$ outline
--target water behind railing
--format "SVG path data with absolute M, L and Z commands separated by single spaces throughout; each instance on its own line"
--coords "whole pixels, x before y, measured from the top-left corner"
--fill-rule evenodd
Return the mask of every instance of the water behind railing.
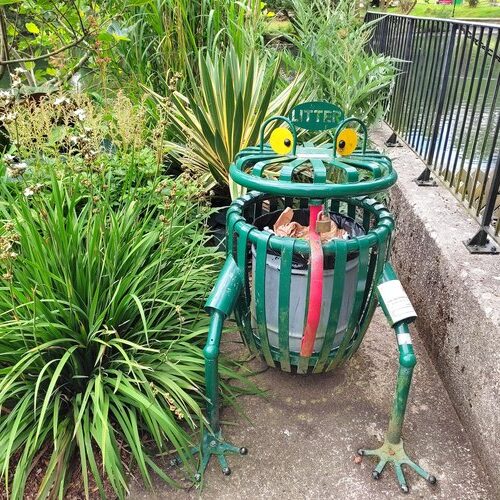
M 500 80 L 500 47 L 499 26 L 448 20 L 418 18 L 368 12 L 365 22 L 375 21 L 371 50 L 397 58 L 398 74 L 390 99 L 386 121 L 427 163 L 432 171 L 440 177 L 482 223 L 487 212 L 493 212 L 486 222 L 488 233 L 497 237 L 500 231 L 499 160 L 499 136 L 500 113 L 498 103 Z

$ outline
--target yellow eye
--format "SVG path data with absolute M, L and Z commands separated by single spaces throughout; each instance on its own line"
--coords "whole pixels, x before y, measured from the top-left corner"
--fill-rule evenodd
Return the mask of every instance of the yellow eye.
M 293 135 L 291 131 L 286 128 L 280 127 L 272 131 L 270 138 L 269 143 L 271 147 L 277 154 L 284 155 L 288 154 L 292 151 L 293 147 Z
M 347 156 L 353 153 L 356 148 L 358 140 L 357 132 L 352 128 L 348 128 L 341 131 L 337 138 L 337 153 L 343 156 Z

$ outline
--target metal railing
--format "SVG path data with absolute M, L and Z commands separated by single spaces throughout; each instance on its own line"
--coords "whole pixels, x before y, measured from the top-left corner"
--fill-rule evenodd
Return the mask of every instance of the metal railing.
M 421 157 L 429 165 L 417 180 L 420 185 L 435 185 L 430 175 L 432 170 L 465 205 L 480 223 L 481 229 L 466 244 L 471 252 L 497 253 L 500 240 L 500 166 L 499 143 L 500 111 L 497 100 L 500 86 L 500 26 L 450 20 L 419 18 L 409 16 L 368 12 L 364 22 L 376 21 L 370 45 L 373 52 L 397 58 L 398 75 L 392 89 L 386 121 Z

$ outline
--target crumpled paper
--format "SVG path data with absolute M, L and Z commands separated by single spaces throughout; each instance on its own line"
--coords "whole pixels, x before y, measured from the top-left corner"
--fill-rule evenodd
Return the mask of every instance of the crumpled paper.
M 278 236 L 305 239 L 309 239 L 309 226 L 304 226 L 292 220 L 294 215 L 293 210 L 289 207 L 287 207 L 278 218 L 273 227 L 274 233 Z M 331 221 L 331 230 L 320 234 L 321 242 L 324 243 L 328 242 L 334 239 L 348 239 L 348 234 L 343 228 L 338 228 L 334 221 Z

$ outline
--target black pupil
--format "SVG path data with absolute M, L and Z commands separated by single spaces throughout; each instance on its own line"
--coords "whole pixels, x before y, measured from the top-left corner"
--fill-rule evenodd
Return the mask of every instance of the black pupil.
M 345 146 L 346 145 L 344 140 L 340 140 L 342 141 L 339 141 L 339 148 L 343 149 Z
M 289 140 L 288 138 L 284 140 L 284 144 L 286 147 L 290 147 L 291 143 L 290 138 Z

